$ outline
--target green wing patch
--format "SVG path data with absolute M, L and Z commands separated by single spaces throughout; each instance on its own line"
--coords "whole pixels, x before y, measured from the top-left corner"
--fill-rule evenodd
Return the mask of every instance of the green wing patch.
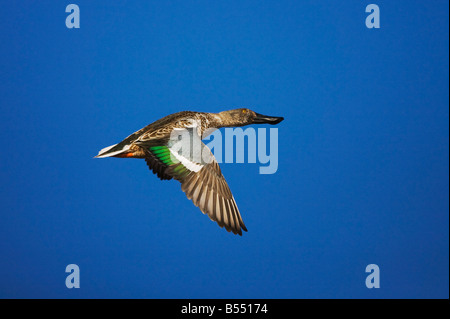
M 168 168 L 164 172 L 169 175 L 179 179 L 183 178 L 192 172 L 182 164 L 171 152 L 168 146 L 151 146 L 148 150 Z
M 171 155 L 170 149 L 166 146 L 151 146 L 150 148 L 149 146 L 149 151 L 162 162 L 166 165 L 169 166 L 174 164 L 178 164 L 179 162 L 175 157 Z

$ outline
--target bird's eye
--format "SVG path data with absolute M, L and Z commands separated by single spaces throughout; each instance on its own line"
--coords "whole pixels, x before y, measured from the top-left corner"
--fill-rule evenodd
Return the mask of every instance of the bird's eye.
M 242 109 L 242 113 L 245 113 L 243 114 L 247 113 L 247 110 L 244 109 L 243 111 Z

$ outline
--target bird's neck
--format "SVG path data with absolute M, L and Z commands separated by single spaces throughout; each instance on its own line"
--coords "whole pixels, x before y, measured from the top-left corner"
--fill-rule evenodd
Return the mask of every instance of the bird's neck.
M 214 123 L 215 124 L 217 128 L 226 127 L 234 127 L 243 126 L 246 124 L 242 123 L 242 124 L 236 122 L 232 115 L 229 114 L 228 111 L 223 111 L 223 112 L 212 114 Z

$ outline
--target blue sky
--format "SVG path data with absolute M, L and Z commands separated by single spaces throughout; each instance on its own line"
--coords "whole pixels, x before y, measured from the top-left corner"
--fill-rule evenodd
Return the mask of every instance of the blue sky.
M 365 8 L 369 1 L 113 1 L 75 1 L 81 10 L 80 29 L 67 29 L 65 7 L 71 2 L 47 1 L 7 2 L 0 11 L 0 103 L 1 113 L 0 140 L 3 150 L 0 165 L 1 192 L 0 257 L 0 298 L 449 298 L 449 82 L 448 1 L 374 1 L 381 10 L 381 29 L 367 29 Z M 133 132 L 165 115 L 184 110 L 215 112 L 244 106 L 261 113 L 286 117 L 279 125 L 279 166 L 276 175 L 259 175 L 259 164 L 220 164 L 249 231 L 241 237 L 232 235 L 209 220 L 183 194 L 177 181 L 161 182 L 148 170 L 144 160 L 92 159 L 101 148 L 118 142 Z M 65 266 L 74 263 L 80 267 L 80 289 L 65 288 Z M 366 289 L 366 265 L 377 264 L 381 272 L 380 289 Z

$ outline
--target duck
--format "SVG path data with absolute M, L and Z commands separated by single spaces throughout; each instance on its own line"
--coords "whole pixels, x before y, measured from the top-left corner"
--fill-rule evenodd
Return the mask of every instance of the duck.
M 242 231 L 248 231 L 245 225 L 233 195 L 212 152 L 201 140 L 217 129 L 224 127 L 240 127 L 253 124 L 267 124 L 274 125 L 283 121 L 284 117 L 262 115 L 247 108 L 240 108 L 216 113 L 184 111 L 171 114 L 160 119 L 131 134 L 119 143 L 101 149 L 95 158 L 133 158 L 144 159 L 150 170 L 161 180 L 176 180 L 181 183 L 181 188 L 188 199 L 213 221 L 229 232 L 242 236 Z M 189 152 L 181 152 L 175 148 L 180 138 L 173 138 L 175 132 L 183 132 L 184 130 L 188 131 L 191 137 L 198 139 L 200 148 Z M 203 156 L 195 156 L 201 152 Z

